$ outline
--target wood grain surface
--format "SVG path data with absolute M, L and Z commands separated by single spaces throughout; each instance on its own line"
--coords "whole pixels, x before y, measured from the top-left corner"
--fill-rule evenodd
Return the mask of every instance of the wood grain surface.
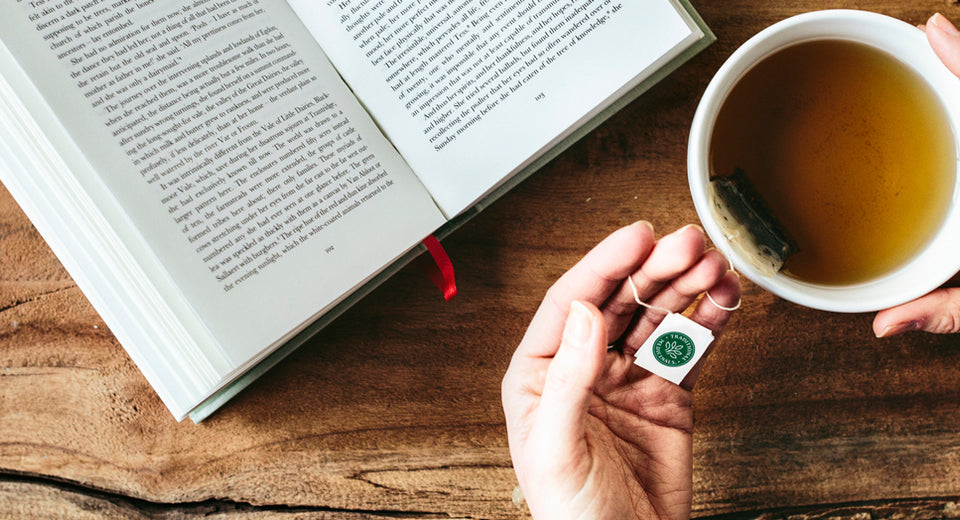
M 809 10 L 845 7 L 881 12 L 917 24 L 937 10 L 960 22 L 960 6 L 945 0 L 798 1 L 696 0 L 694 5 L 719 38 L 714 44 L 443 242 L 457 269 L 459 296 L 447 304 L 414 265 L 403 270 L 202 424 L 176 423 L 6 191 L 0 188 L 0 518 L 260 518 L 371 519 L 391 518 L 524 519 L 507 448 L 498 388 L 509 359 L 545 289 L 606 233 L 638 219 L 648 219 L 661 235 L 697 219 L 686 184 L 686 138 L 696 104 L 713 73 L 741 42 L 771 23 Z M 808 310 L 783 301 L 746 282 L 743 303 L 705 367 L 695 394 L 694 517 L 850 520 L 960 518 L 960 341 L 958 337 L 912 334 L 884 341 L 872 337 L 869 314 L 840 315 Z

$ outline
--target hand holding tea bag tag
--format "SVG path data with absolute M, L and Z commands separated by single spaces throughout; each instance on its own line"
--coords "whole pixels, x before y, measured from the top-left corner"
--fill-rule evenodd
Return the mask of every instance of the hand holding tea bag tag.
M 873 321 L 873 330 L 877 337 L 888 337 L 912 330 L 920 330 L 936 333 L 960 333 L 960 288 L 952 286 L 960 284 L 960 277 L 956 277 L 943 287 L 913 301 L 878 313 Z M 929 42 L 934 51 L 948 69 L 960 79 L 960 31 L 948 20 L 938 13 L 930 18 L 924 28 Z M 957 96 L 960 96 L 960 84 L 958 84 Z
M 535 520 L 652 518 L 689 519 L 692 500 L 692 397 L 690 391 L 696 379 L 699 365 L 690 361 L 691 369 L 679 386 L 633 364 L 633 355 L 661 323 L 664 313 L 639 306 L 627 280 L 632 279 L 638 299 L 674 315 L 684 310 L 707 290 L 713 299 L 702 298 L 688 316 L 694 325 L 713 337 L 719 334 L 732 312 L 726 309 L 739 302 L 740 281 L 719 251 L 706 251 L 704 230 L 690 225 L 656 241 L 651 225 L 641 222 L 616 231 L 597 246 L 550 288 L 511 361 L 501 388 L 512 459 L 520 486 Z

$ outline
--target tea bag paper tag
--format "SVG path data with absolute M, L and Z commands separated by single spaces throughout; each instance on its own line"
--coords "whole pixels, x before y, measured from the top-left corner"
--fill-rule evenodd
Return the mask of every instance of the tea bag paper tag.
M 696 365 L 714 338 L 712 332 L 705 327 L 677 313 L 669 313 L 635 354 L 635 364 L 678 385 Z

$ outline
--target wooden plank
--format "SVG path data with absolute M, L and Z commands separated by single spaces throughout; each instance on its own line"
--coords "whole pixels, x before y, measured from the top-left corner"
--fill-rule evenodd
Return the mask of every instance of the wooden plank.
M 373 520 L 396 519 L 421 520 L 444 519 L 467 520 L 467 516 L 457 519 L 444 514 L 437 514 L 426 512 L 385 510 L 379 511 L 349 511 L 310 507 L 268 506 L 254 506 L 247 504 L 213 500 L 197 503 L 159 504 L 46 482 L 27 480 L 0 480 L 0 519 L 27 518 L 34 520 L 59 520 L 65 518 L 77 520 L 162 520 L 166 519 L 247 520 L 281 519 L 315 520 Z
M 400 510 L 363 511 L 334 510 L 314 507 L 262 506 L 214 500 L 196 503 L 160 504 L 78 488 L 72 486 L 29 479 L 0 479 L 0 518 L 30 518 L 36 520 L 69 518 L 78 520 L 91 519 L 115 520 L 170 519 L 256 520 L 293 518 L 307 520 L 371 520 L 394 519 L 429 520 L 441 518 L 453 520 L 465 520 L 484 517 L 478 516 L 453 517 L 446 514 Z M 768 511 L 748 511 L 702 518 L 706 520 L 932 520 L 960 518 L 960 509 L 957 498 L 882 501 L 785 508 Z

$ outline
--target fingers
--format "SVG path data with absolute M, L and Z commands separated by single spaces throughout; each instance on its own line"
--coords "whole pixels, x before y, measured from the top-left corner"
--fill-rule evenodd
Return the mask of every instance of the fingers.
M 584 424 L 587 408 L 596 383 L 603 371 L 607 343 L 606 326 L 602 315 L 596 307 L 588 303 L 573 301 L 570 306 L 559 349 L 548 369 L 540 402 L 535 429 L 552 440 L 565 452 L 571 452 L 570 448 L 584 438 Z
M 705 236 L 702 229 L 694 225 L 688 225 L 662 238 L 657 242 L 649 256 L 631 277 L 637 290 L 637 296 L 644 302 L 677 310 L 661 303 L 670 303 L 663 301 L 655 303 L 650 299 L 678 276 L 687 271 L 703 258 L 705 246 Z M 631 323 L 639 306 L 636 302 L 633 291 L 627 284 L 621 284 L 618 291 L 601 307 L 608 322 L 608 333 L 611 338 L 619 338 Z
M 949 20 L 939 13 L 935 13 L 928 21 L 925 27 L 925 31 L 930 44 L 936 54 L 952 73 L 960 77 L 960 31 Z
M 714 288 L 726 275 L 728 267 L 727 260 L 718 251 L 709 251 L 701 256 L 697 262 L 685 272 L 666 284 L 655 294 L 648 297 L 647 303 L 676 312 L 682 312 L 703 293 Z M 623 350 L 625 354 L 632 355 L 660 323 L 665 316 L 663 312 L 652 310 L 643 313 L 623 337 Z M 701 310 L 699 315 L 695 312 L 692 318 L 699 323 L 701 319 L 708 319 L 718 326 L 714 329 L 710 323 L 702 323 L 717 333 L 728 318 L 729 311 L 721 311 L 727 314 L 717 314 L 718 309 L 714 309 L 712 314 L 705 310 Z M 739 297 L 739 280 L 735 274 L 731 274 L 736 290 L 737 297 Z M 718 289 L 719 298 L 727 298 L 726 291 Z M 736 298 L 733 303 L 726 305 L 717 300 L 722 306 L 731 306 L 736 304 Z M 726 283 L 720 287 L 726 287 Z M 704 300 L 709 304 L 709 300 Z
M 704 230 L 696 225 L 690 224 L 662 238 L 656 245 L 650 256 L 643 264 L 640 274 L 655 283 L 671 280 L 685 271 L 702 255 L 706 245 Z M 636 278 L 634 282 L 641 282 Z
M 601 242 L 549 289 L 543 302 L 537 311 L 515 355 L 534 357 L 551 357 L 556 353 L 571 302 L 578 299 L 598 306 L 608 299 L 613 291 L 617 289 L 625 277 L 636 270 L 647 257 L 654 246 L 655 240 L 652 226 L 645 222 L 637 222 L 632 225 L 619 229 Z
M 741 296 L 741 286 L 739 276 L 735 271 L 727 271 L 722 276 L 706 293 L 712 297 L 713 301 L 705 297 L 697 305 L 690 317 L 697 322 L 711 330 L 714 336 L 718 336 L 734 311 L 727 310 L 737 306 Z
M 878 338 L 889 337 L 912 330 L 921 330 L 929 332 L 943 334 L 960 332 L 960 288 L 948 288 L 936 290 L 927 295 L 902 305 L 878 312 L 873 323 L 873 330 Z
M 669 309 L 675 312 L 681 311 L 691 304 L 697 297 L 716 284 L 727 271 L 729 265 L 725 257 L 718 250 L 711 250 L 703 255 L 693 267 L 673 280 L 649 300 L 653 305 Z

